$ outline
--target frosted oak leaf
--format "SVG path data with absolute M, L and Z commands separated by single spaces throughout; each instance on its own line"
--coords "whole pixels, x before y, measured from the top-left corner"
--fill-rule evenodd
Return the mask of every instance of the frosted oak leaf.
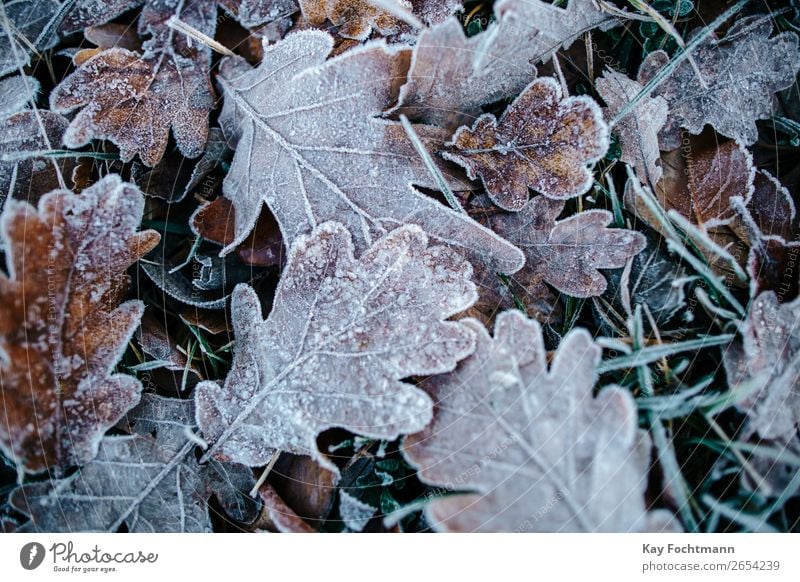
M 423 387 L 437 403 L 433 422 L 422 432 L 405 438 L 402 449 L 406 457 L 418 470 L 420 480 L 431 485 L 473 493 L 435 498 L 426 506 L 426 516 L 437 530 L 460 532 L 623 532 L 674 529 L 669 513 L 647 511 L 644 498 L 652 448 L 648 438 L 637 429 L 637 408 L 629 392 L 616 386 L 604 387 L 596 397 L 592 395 L 601 351 L 584 329 L 575 329 L 565 337 L 549 365 L 540 325 L 514 310 L 498 315 L 493 338 L 479 322 L 469 319 L 464 321 L 478 336 L 476 351 L 452 373 L 425 380 Z
M 286 11 L 278 9 L 283 0 L 259 3 L 231 0 L 141 0 L 104 2 L 81 0 L 74 5 L 66 17 L 61 29 L 65 34 L 80 31 L 87 27 L 104 23 L 135 7 L 143 6 L 138 22 L 138 35 L 148 38 L 140 52 L 121 48 L 110 48 L 85 61 L 53 90 L 50 96 L 51 109 L 63 113 L 79 109 L 63 140 L 68 147 L 81 147 L 93 139 L 108 139 L 118 146 L 123 160 L 128 161 L 138 154 L 146 165 L 153 166 L 163 157 L 171 128 L 183 156 L 193 158 L 202 155 L 208 132 L 208 115 L 214 104 L 214 94 L 209 78 L 211 55 L 207 46 L 169 27 L 167 22 L 174 17 L 213 39 L 216 28 L 218 3 L 246 26 L 264 22 Z
M 54 191 L 42 197 L 37 209 L 24 202 L 9 199 L 0 222 L 0 230 L 7 250 L 8 276 L 0 275 L 0 354 L 4 396 L 2 406 L 4 422 L 0 424 L 0 444 L 7 455 L 29 472 L 86 463 L 96 455 L 102 435 L 138 402 L 142 384 L 132 376 L 111 373 L 139 322 L 145 306 L 139 300 L 120 303 L 130 282 L 125 270 L 158 243 L 159 235 L 154 231 L 137 232 L 144 206 L 144 197 L 134 186 L 122 183 L 118 176 L 112 174 L 78 195 L 65 191 Z
M 643 234 L 631 230 L 607 228 L 613 218 L 610 212 L 603 210 L 588 210 L 558 221 L 566 202 L 538 196 L 531 200 L 517 213 L 504 213 L 493 216 L 487 221 L 490 227 L 523 250 L 527 259 L 523 269 L 509 277 L 513 291 L 519 295 L 523 303 L 537 313 L 548 314 L 546 303 L 555 304 L 555 299 L 545 283 L 570 296 L 584 298 L 600 295 L 606 290 L 607 282 L 600 269 L 621 268 L 647 245 Z M 502 298 L 504 289 L 498 285 L 498 299 Z
M 757 433 L 763 439 L 792 439 L 800 422 L 800 299 L 781 304 L 776 294 L 769 290 L 756 297 L 740 329 L 742 344 L 732 344 L 725 352 L 725 367 L 731 387 L 747 384 L 749 397 L 737 405 L 749 418 L 749 431 Z
M 662 174 L 658 136 L 659 132 L 667 121 L 668 109 L 666 101 L 661 97 L 650 98 L 645 96 L 636 106 L 631 113 L 620 120 L 611 130 L 618 135 L 621 152 L 621 159 L 633 167 L 640 181 L 654 188 Z M 614 117 L 637 96 L 643 88 L 642 84 L 612 70 L 607 70 L 604 75 L 596 80 L 596 88 L 608 107 L 608 117 Z
M 427 395 L 401 378 L 449 371 L 474 348 L 473 334 L 457 323 L 444 320 L 470 306 L 477 298 L 469 264 L 445 246 L 428 246 L 428 238 L 419 227 L 407 226 L 394 230 L 356 258 L 349 233 L 341 224 L 326 223 L 296 241 L 275 295 L 274 306 L 266 321 L 262 320 L 260 302 L 251 287 L 242 284 L 234 290 L 232 305 L 234 330 L 237 340 L 232 369 L 223 387 L 209 381 L 198 384 L 195 394 L 199 427 L 211 447 L 205 456 L 257 466 L 266 464 L 275 449 L 314 457 L 320 464 L 336 472 L 336 467 L 317 450 L 316 436 L 325 429 L 338 426 L 372 438 L 391 438 L 421 429 L 430 420 L 432 404 Z
M 224 195 L 234 203 L 236 237 L 222 252 L 229 252 L 245 239 L 257 221 L 263 201 L 267 203 L 277 220 L 287 246 L 323 222 L 334 220 L 344 224 L 352 234 L 357 252 L 361 252 L 387 232 L 407 223 L 421 226 L 435 241 L 450 245 L 475 263 L 487 263 L 500 272 L 511 273 L 522 267 L 522 253 L 466 216 L 412 189 L 412 184 L 434 188 L 438 187 L 400 123 L 378 118 L 394 101 L 393 85 L 405 75 L 407 48 L 389 48 L 382 42 L 372 42 L 326 61 L 334 40 L 326 33 L 310 30 L 296 33 L 267 48 L 261 65 L 253 70 L 241 60 L 230 59 L 224 62 L 219 80 L 226 100 L 220 120 L 226 136 L 237 145 L 234 159 L 223 186 Z M 417 126 L 415 130 L 431 152 L 439 150 L 447 134 L 430 126 Z M 471 189 L 469 185 L 450 175 L 443 164 L 442 169 L 453 188 Z
M 704 85 L 696 78 L 695 68 L 686 60 L 654 91 L 654 95 L 664 97 L 669 107 L 669 118 L 660 135 L 661 150 L 671 150 L 680 146 L 680 128 L 684 127 L 694 134 L 700 134 L 706 124 L 710 124 L 717 132 L 740 141 L 746 145 L 752 144 L 759 138 L 755 120 L 769 118 L 773 112 L 775 93 L 792 85 L 800 64 L 797 35 L 792 32 L 783 32 L 771 38 L 772 18 L 761 15 L 739 19 L 731 26 L 723 40 L 711 37 L 700 45 L 693 53 L 693 58 L 703 76 Z M 646 84 L 670 59 L 664 51 L 655 51 L 645 59 L 639 72 L 639 81 Z
M 18 530 L 28 532 L 115 532 L 124 524 L 131 533 L 187 533 L 212 531 L 208 501 L 213 494 L 227 514 L 237 521 L 248 522 L 255 520 L 259 504 L 247 495 L 255 483 L 251 470 L 240 465 L 213 462 L 200 466 L 193 453 L 197 443 L 185 436 L 195 429 L 193 401 L 164 398 L 149 393 L 142 399 L 142 404 L 128 414 L 128 422 L 133 434 L 121 436 L 107 436 L 102 440 L 97 458 L 69 477 L 52 482 L 41 482 L 25 485 L 12 493 L 11 504 L 31 519 Z
M 465 37 L 460 19 L 453 18 L 422 32 L 415 46 L 407 83 L 402 89 L 400 101 L 404 112 L 412 119 L 454 129 L 478 115 L 480 106 L 519 95 L 537 75 L 536 63 L 549 60 L 555 51 L 569 46 L 582 34 L 594 28 L 608 29 L 619 23 L 616 18 L 599 10 L 592 0 L 571 0 L 566 8 L 539 0 L 505 0 L 494 4 L 495 20 L 485 32 L 470 38 Z
M 608 149 L 608 130 L 598 106 L 592 99 L 582 96 L 562 99 L 560 85 L 552 78 L 536 79 L 508 108 L 498 121 L 493 114 L 483 114 L 471 128 L 462 127 L 454 135 L 444 156 L 464 167 L 472 180 L 480 177 L 489 195 L 499 207 L 518 212 L 528 200 L 528 189 L 532 188 L 548 197 L 559 199 L 570 198 L 585 193 L 591 186 L 593 177 L 586 165 L 598 161 Z

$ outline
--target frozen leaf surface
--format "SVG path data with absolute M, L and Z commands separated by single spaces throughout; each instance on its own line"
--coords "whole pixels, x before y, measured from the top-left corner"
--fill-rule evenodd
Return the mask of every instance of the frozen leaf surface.
M 557 49 L 567 47 L 583 33 L 597 27 L 607 29 L 616 24 L 618 20 L 598 10 L 592 0 L 571 0 L 565 9 L 540 0 L 504 0 L 495 4 L 496 21 L 486 32 L 467 39 L 459 19 L 452 18 L 422 33 L 415 47 L 407 84 L 402 88 L 401 103 L 410 118 L 454 129 L 477 115 L 481 106 L 520 94 L 536 75 L 535 63 L 548 60 Z
M 52 25 L 60 5 L 59 0 L 9 0 L 4 2 L 2 8 L 10 26 L 6 26 L 0 19 L 0 76 L 17 71 L 30 63 L 30 57 L 32 50 L 42 51 L 52 47 L 57 39 L 56 32 Z M 12 48 L 12 40 L 8 37 L 9 32 L 8 28 L 12 29 L 14 35 Z
M 427 236 L 416 226 L 406 226 L 392 231 L 356 259 L 349 233 L 340 223 L 326 223 L 296 241 L 277 289 L 272 312 L 264 322 L 256 293 L 248 286 L 241 285 L 234 291 L 232 305 L 233 323 L 237 342 L 232 369 L 222 387 L 212 382 L 199 383 L 195 393 L 199 426 L 211 447 L 207 455 L 253 466 L 265 465 L 275 450 L 313 456 L 319 463 L 335 472 L 337 468 L 317 450 L 316 436 L 326 428 L 341 427 L 366 436 L 389 439 L 421 429 L 430 420 L 432 404 L 427 395 L 401 378 L 449 371 L 473 350 L 473 335 L 460 324 L 443 320 L 469 307 L 477 299 L 468 262 L 444 246 L 428 246 Z
M 41 87 L 35 78 L 20 75 L 16 75 L 0 80 L 0 119 L 6 118 L 25 109 L 32 98 L 33 100 Z M 32 94 L 29 96 L 29 89 Z
M 800 422 L 800 300 L 781 304 L 776 294 L 770 291 L 761 294 L 754 300 L 749 313 L 740 330 L 742 337 L 741 345 L 735 344 L 725 351 L 725 366 L 732 388 L 747 382 L 750 396 L 737 406 L 750 418 L 750 432 L 756 432 L 762 439 L 789 439 L 793 437 Z
M 403 454 L 418 468 L 420 479 L 431 485 L 475 493 L 435 498 L 426 508 L 426 516 L 437 529 L 447 531 L 551 532 L 596 531 L 616 532 L 647 531 L 663 520 L 659 512 L 647 512 L 644 499 L 651 445 L 637 429 L 637 408 L 629 392 L 614 386 L 604 388 L 596 398 L 592 394 L 601 351 L 584 329 L 574 330 L 564 338 L 549 367 L 540 326 L 517 311 L 506 311 L 497 318 L 494 339 L 478 321 L 465 320 L 479 338 L 475 353 L 451 373 L 428 380 L 422 385 L 437 404 L 433 422 L 423 431 L 404 439 Z
M 110 436 L 103 439 L 97 458 L 70 477 L 50 483 L 43 482 L 26 485 L 12 493 L 12 504 L 32 519 L 20 529 L 29 532 L 46 532 L 117 531 L 124 523 L 131 533 L 174 533 L 205 532 L 211 530 L 208 501 L 214 494 L 226 512 L 239 521 L 252 521 L 257 516 L 258 504 L 246 494 L 255 482 L 250 470 L 240 465 L 213 463 L 199 466 L 193 453 L 196 443 L 185 436 L 194 428 L 193 402 L 147 395 L 139 406 L 127 416 L 134 434 L 127 436 Z
M 584 193 L 591 187 L 593 176 L 586 166 L 599 160 L 608 149 L 608 131 L 599 108 L 592 99 L 584 96 L 562 98 L 560 86 L 553 78 L 542 78 L 536 80 L 511 104 L 498 121 L 493 114 L 482 115 L 471 128 L 462 127 L 454 134 L 450 148 L 442 155 L 465 168 L 471 179 L 481 178 L 490 197 L 502 209 L 517 211 L 526 205 L 529 187 L 551 198 L 561 199 L 573 197 Z
M 236 236 L 225 252 L 242 242 L 254 227 L 263 202 L 267 203 L 278 221 L 287 245 L 325 221 L 335 220 L 344 224 L 352 233 L 357 251 L 363 251 L 388 231 L 405 224 L 418 224 L 433 238 L 456 248 L 470 259 L 491 264 L 497 270 L 510 273 L 520 269 L 523 260 L 519 251 L 470 219 L 413 190 L 410 184 L 437 187 L 401 124 L 376 117 L 393 103 L 392 84 L 405 74 L 405 49 L 389 49 L 382 42 L 373 42 L 326 61 L 334 43 L 329 35 L 318 31 L 302 31 L 266 48 L 263 63 L 254 70 L 238 59 L 225 62 L 220 81 L 226 100 L 220 121 L 227 137 L 239 141 L 231 168 L 224 184 L 224 194 L 234 203 Z M 430 126 L 417 126 L 416 130 L 432 151 L 439 148 L 446 135 Z M 451 178 L 451 186 L 469 189 L 468 185 Z
M 121 48 L 110 48 L 85 61 L 50 94 L 51 109 L 64 113 L 80 108 L 63 140 L 68 147 L 81 147 L 93 139 L 108 139 L 118 146 L 123 160 L 128 161 L 138 154 L 147 166 L 154 166 L 164 154 L 171 128 L 181 152 L 191 159 L 202 154 L 208 133 L 208 115 L 214 104 L 214 94 L 209 79 L 210 49 L 167 26 L 169 19 L 174 17 L 210 37 L 214 37 L 217 21 L 217 0 L 199 0 L 187 3 L 182 0 L 116 1 L 110 3 L 83 0 L 77 2 L 66 18 L 62 30 L 67 33 L 79 31 L 88 26 L 101 24 L 136 6 L 143 6 L 138 22 L 138 34 L 148 38 L 141 53 Z M 219 2 L 236 17 L 249 24 L 270 19 L 274 3 L 237 2 L 232 0 Z
M 640 180 L 654 188 L 662 174 L 658 137 L 659 132 L 667 121 L 668 109 L 666 101 L 661 97 L 649 98 L 645 96 L 632 111 L 612 128 L 613 133 L 618 134 L 622 160 L 634 168 Z M 643 88 L 642 84 L 612 70 L 607 70 L 604 75 L 596 80 L 596 88 L 608 107 L 608 117 L 613 118 L 639 94 Z
M 62 176 L 69 176 L 75 162 L 68 158 L 60 160 L 47 159 L 40 154 L 52 148 L 58 148 L 68 124 L 67 119 L 60 115 L 41 109 L 39 116 L 47 136 L 45 140 L 35 113 L 31 111 L 22 111 L 0 121 L 0 210 L 8 197 L 35 203 L 42 194 L 59 187 L 58 177 L 55 170 L 56 163 L 61 171 Z
M 506 213 L 492 217 L 489 222 L 490 227 L 523 250 L 527 258 L 525 267 L 513 276 L 512 280 L 522 287 L 526 295 L 535 298 L 552 295 L 544 284 L 548 283 L 560 291 L 574 297 L 588 297 L 600 295 L 606 290 L 607 281 L 599 269 L 620 268 L 647 245 L 643 234 L 628 230 L 607 228 L 613 218 L 610 212 L 603 210 L 588 210 L 561 220 L 556 220 L 565 207 L 565 202 L 537 196 L 526 204 L 519 213 Z
M 0 223 L 8 254 L 8 276 L 0 275 L 0 346 L 4 397 L 0 444 L 6 454 L 29 472 L 86 463 L 95 456 L 102 435 L 138 402 L 141 385 L 134 377 L 111 373 L 138 324 L 145 306 L 139 301 L 120 302 L 128 288 L 127 268 L 158 243 L 159 235 L 153 231 L 137 232 L 145 203 L 140 191 L 111 174 L 78 196 L 66 191 L 54 191 L 41 198 L 37 209 L 24 202 L 9 200 Z
M 771 17 L 762 16 L 740 18 L 731 27 L 723 39 L 711 37 L 695 50 L 693 57 L 703 77 L 704 87 L 700 82 L 691 64 L 686 60 L 654 91 L 654 95 L 663 97 L 667 102 L 670 111 L 667 123 L 661 133 L 661 149 L 670 150 L 680 146 L 680 127 L 686 128 L 693 134 L 699 134 L 707 123 L 720 133 L 749 145 L 757 141 L 758 133 L 755 120 L 769 118 L 773 112 L 774 93 L 791 86 L 800 65 L 797 34 L 790 32 L 783 32 L 770 38 L 773 26 Z M 669 58 L 663 51 L 655 51 L 646 58 L 639 73 L 640 82 L 645 83 L 668 62 Z

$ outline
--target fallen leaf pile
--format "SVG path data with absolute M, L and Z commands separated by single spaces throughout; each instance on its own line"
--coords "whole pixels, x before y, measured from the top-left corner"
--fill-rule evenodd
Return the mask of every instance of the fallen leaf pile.
M 797 479 L 800 438 L 800 228 L 796 209 L 800 156 L 798 11 L 764 14 L 746 2 L 710 7 L 694 2 L 587 0 L 128 0 L 6 1 L 0 9 L 0 518 L 4 532 L 384 531 L 525 532 L 798 531 Z

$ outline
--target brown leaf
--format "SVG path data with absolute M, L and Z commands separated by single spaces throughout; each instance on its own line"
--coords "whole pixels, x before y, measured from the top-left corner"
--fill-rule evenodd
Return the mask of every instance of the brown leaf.
M 88 59 L 79 56 L 80 67 L 54 89 L 50 96 L 51 110 L 64 113 L 80 108 L 65 135 L 64 142 L 68 147 L 80 147 L 95 139 L 108 139 L 118 146 L 123 160 L 128 161 L 138 154 L 146 165 L 153 166 L 161 159 L 166 149 L 170 127 L 183 156 L 193 158 L 202 154 L 208 133 L 208 115 L 214 104 L 214 93 L 208 77 L 211 59 L 209 47 L 170 28 L 167 23 L 173 16 L 210 37 L 214 36 L 217 20 L 217 0 L 195 0 L 189 3 L 178 0 L 117 0 L 99 4 L 93 0 L 79 0 L 65 17 L 61 31 L 68 33 L 104 23 L 132 8 L 143 4 L 138 30 L 139 35 L 151 37 L 142 45 L 142 54 L 119 47 L 102 51 Z M 236 17 L 252 25 L 269 19 L 272 2 L 255 3 L 231 0 L 221 2 Z
M 0 348 L 4 397 L 0 444 L 7 455 L 30 472 L 85 463 L 95 457 L 102 435 L 138 402 L 141 385 L 134 377 L 110 373 L 142 317 L 144 306 L 139 300 L 119 303 L 126 292 L 129 280 L 125 270 L 158 243 L 159 235 L 153 231 L 137 232 L 145 201 L 138 190 L 112 174 L 77 196 L 67 191 L 54 191 L 41 198 L 37 209 L 23 202 L 9 201 L 2 217 L 2 234 L 8 253 L 8 276 L 0 275 Z
M 650 98 L 645 96 L 632 111 L 612 128 L 613 133 L 618 134 L 621 151 L 621 160 L 634 168 L 640 181 L 653 189 L 662 175 L 658 137 L 658 133 L 666 122 L 668 113 L 667 101 L 660 97 Z M 596 88 L 608 106 L 608 117 L 613 118 L 639 94 L 643 88 L 642 84 L 608 68 L 603 76 L 596 80 Z
M 271 485 L 266 484 L 259 490 L 259 494 L 264 505 L 264 512 L 266 513 L 267 523 L 261 523 L 262 527 L 268 527 L 273 531 L 281 533 L 314 533 L 314 529 L 310 526 L 291 509 L 286 504 Z
M 600 531 L 613 532 L 647 531 L 668 521 L 661 516 L 666 512 L 647 512 L 644 500 L 651 447 L 648 437 L 637 430 L 637 407 L 628 391 L 611 385 L 593 396 L 601 350 L 584 329 L 575 329 L 564 338 L 549 366 L 540 326 L 517 311 L 506 311 L 497 318 L 494 338 L 474 319 L 465 322 L 478 336 L 477 350 L 452 373 L 428 379 L 423 386 L 437 404 L 433 422 L 422 432 L 405 438 L 403 452 L 425 483 L 439 487 L 439 495 L 426 506 L 426 517 L 439 531 L 540 532 Z
M 428 246 L 428 238 L 418 226 L 404 226 L 389 233 L 356 259 L 350 234 L 341 224 L 327 222 L 295 242 L 275 294 L 274 306 L 266 322 L 262 319 L 260 301 L 251 287 L 240 284 L 233 293 L 232 312 L 236 341 L 233 365 L 223 387 L 211 382 L 199 383 L 195 390 L 199 425 L 210 446 L 206 456 L 257 466 L 266 464 L 275 450 L 311 456 L 327 469 L 338 470 L 318 449 L 317 436 L 328 428 L 339 427 L 374 438 L 396 438 L 399 434 L 421 429 L 430 418 L 432 404 L 425 394 L 401 378 L 449 371 L 473 349 L 471 333 L 447 318 L 471 306 L 476 296 L 469 264 L 445 246 Z
M 660 134 L 661 149 L 670 150 L 680 146 L 679 128 L 684 127 L 697 136 L 708 123 L 718 132 L 748 145 L 754 143 L 758 136 L 755 120 L 768 118 L 773 114 L 774 93 L 793 84 L 800 64 L 797 35 L 792 32 L 784 32 L 770 38 L 773 26 L 772 17 L 763 15 L 742 18 L 736 21 L 723 39 L 710 37 L 694 50 L 692 56 L 703 77 L 704 86 L 699 80 L 691 63 L 685 59 L 654 91 L 653 95 L 664 97 L 669 107 L 668 122 Z M 642 64 L 638 80 L 645 85 L 670 59 L 663 51 L 656 51 L 649 54 Z
M 560 291 L 574 297 L 588 297 L 600 295 L 605 291 L 607 283 L 599 269 L 620 268 L 633 256 L 640 252 L 647 245 L 644 236 L 634 231 L 607 228 L 613 218 L 610 212 L 602 210 L 588 210 L 561 220 L 556 220 L 566 206 L 564 202 L 537 196 L 527 203 L 519 213 L 498 214 L 488 220 L 491 228 L 521 248 L 526 255 L 526 266 L 510 278 L 515 281 L 533 297 L 541 297 L 544 283 L 548 283 Z
M 587 97 L 570 97 L 562 99 L 560 85 L 553 78 L 542 78 L 534 81 L 508 108 L 498 121 L 493 114 L 485 114 L 476 121 L 472 128 L 462 127 L 455 134 L 448 150 L 443 153 L 444 157 L 464 167 L 471 179 L 481 178 L 491 199 L 500 207 L 509 210 L 520 210 L 528 200 L 528 189 L 531 188 L 551 198 L 561 199 L 577 196 L 586 192 L 591 187 L 593 176 L 586 166 L 601 159 L 608 147 L 608 131 L 597 103 Z
M 323 525 L 334 505 L 336 493 L 337 475 L 333 472 L 320 466 L 311 457 L 286 453 L 283 452 L 270 473 L 270 484 L 287 506 L 306 523 L 318 529 Z

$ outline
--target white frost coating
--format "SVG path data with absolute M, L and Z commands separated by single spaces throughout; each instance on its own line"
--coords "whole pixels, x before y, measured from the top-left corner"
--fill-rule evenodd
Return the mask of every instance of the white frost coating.
M 339 510 L 342 520 L 349 529 L 360 533 L 368 523 L 371 518 L 375 515 L 377 508 L 367 504 L 350 495 L 346 490 L 340 490 L 340 499 Z
M 210 447 L 208 455 L 253 466 L 266 465 L 274 450 L 312 455 L 329 470 L 338 471 L 317 449 L 316 436 L 326 428 L 341 427 L 365 436 L 390 439 L 423 428 L 432 416 L 432 401 L 421 391 L 401 378 L 447 372 L 474 349 L 473 333 L 460 324 L 443 320 L 471 306 L 477 298 L 469 263 L 445 247 L 428 247 L 428 237 L 416 226 L 405 226 L 391 232 L 355 259 L 350 235 L 341 224 L 327 223 L 317 227 L 311 235 L 297 238 L 276 292 L 273 310 L 263 322 L 259 300 L 250 286 L 239 285 L 233 293 L 232 316 L 237 342 L 233 365 L 223 388 L 212 382 L 201 382 L 195 389 L 198 424 Z
M 426 507 L 426 515 L 437 529 L 448 531 L 553 532 L 588 531 L 630 532 L 675 527 L 661 512 L 647 512 L 645 502 L 651 443 L 637 428 L 636 406 L 629 392 L 614 386 L 604 388 L 596 398 L 592 394 L 601 351 L 585 330 L 576 329 L 565 337 L 549 367 L 540 325 L 515 310 L 499 314 L 493 339 L 477 320 L 464 320 L 478 335 L 477 351 L 452 373 L 430 379 L 423 386 L 438 404 L 434 421 L 423 432 L 406 438 L 403 445 L 404 456 L 417 467 L 423 482 L 453 490 L 478 492 L 437 498 Z M 508 375 L 516 378 L 516 382 L 493 382 Z
M 302 31 L 266 48 L 261 66 L 253 70 L 242 61 L 228 60 L 223 64 L 220 82 L 225 99 L 220 121 L 227 138 L 238 143 L 234 160 L 224 184 L 224 194 L 233 202 L 236 213 L 236 238 L 223 252 L 231 252 L 252 230 L 264 201 L 275 214 L 287 245 L 329 219 L 341 222 L 351 231 L 356 249 L 361 252 L 380 236 L 404 224 L 417 224 L 433 238 L 456 248 L 471 260 L 490 264 L 495 270 L 510 273 L 520 269 L 524 261 L 520 251 L 465 216 L 413 190 L 411 184 L 437 187 L 400 124 L 376 117 L 391 105 L 394 80 L 402 71 L 403 49 L 391 50 L 382 42 L 372 42 L 327 61 L 333 39 L 321 31 Z M 417 126 L 416 131 L 432 150 L 445 140 L 445 133 L 429 126 Z M 450 177 L 451 186 L 470 188 Z
M 26 108 L 28 102 L 36 96 L 40 89 L 40 83 L 34 78 L 30 77 L 24 78 L 19 75 L 0 80 L 0 119 L 4 118 L 21 111 Z M 29 87 L 33 94 L 29 96 L 28 91 Z
M 240 465 L 213 463 L 202 467 L 193 456 L 194 442 L 185 438 L 184 429 L 193 429 L 194 412 L 192 401 L 165 398 L 151 394 L 144 397 L 141 404 L 127 415 L 128 424 L 135 433 L 131 436 L 111 436 L 103 439 L 97 458 L 70 477 L 52 482 L 33 483 L 17 489 L 12 495 L 11 502 L 15 508 L 32 518 L 17 531 L 32 532 L 55 532 L 116 531 L 124 522 L 130 532 L 153 533 L 211 532 L 208 499 L 214 493 L 227 513 L 239 521 L 250 521 L 257 515 L 257 504 L 245 493 L 256 483 L 251 471 Z

